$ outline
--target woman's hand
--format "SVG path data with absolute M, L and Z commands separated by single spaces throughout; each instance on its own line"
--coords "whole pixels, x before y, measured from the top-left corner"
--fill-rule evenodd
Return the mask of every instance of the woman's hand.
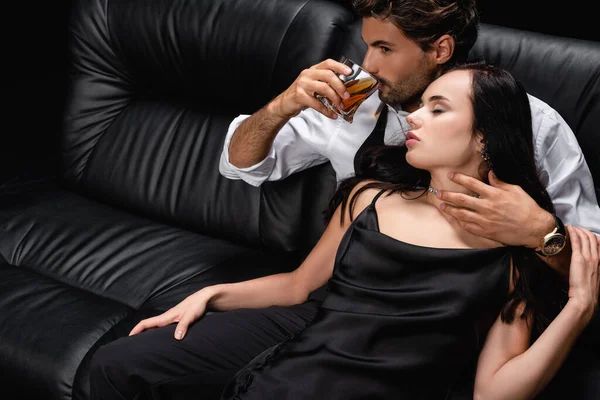
M 571 243 L 572 249 L 569 278 L 569 301 L 575 304 L 591 318 L 598 309 L 598 305 L 600 289 L 600 238 L 593 233 L 583 228 L 574 227 L 570 225 L 567 228 Z
M 180 340 L 184 337 L 188 329 L 189 325 L 197 320 L 205 313 L 210 296 L 206 290 L 202 289 L 186 298 L 174 307 L 159 315 L 141 321 L 133 328 L 129 334 L 131 336 L 148 329 L 165 326 L 173 323 L 178 322 L 174 335 L 175 339 Z

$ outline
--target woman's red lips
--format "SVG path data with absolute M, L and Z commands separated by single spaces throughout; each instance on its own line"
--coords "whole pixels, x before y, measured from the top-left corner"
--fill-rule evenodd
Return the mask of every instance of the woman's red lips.
M 420 141 L 420 139 L 411 131 L 409 131 L 407 135 L 407 140 L 412 140 L 410 139 Z

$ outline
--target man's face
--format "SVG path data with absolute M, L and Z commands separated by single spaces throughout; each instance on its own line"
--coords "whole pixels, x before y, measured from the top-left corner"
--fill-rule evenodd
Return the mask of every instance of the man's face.
M 422 93 L 438 74 L 439 67 L 435 61 L 435 50 L 425 52 L 414 42 L 405 37 L 401 30 L 388 19 L 381 20 L 371 17 L 364 17 L 362 27 L 362 37 L 368 47 L 362 66 L 367 71 L 374 75 L 380 80 L 379 97 L 385 103 L 395 108 L 401 107 L 408 111 L 417 103 Z

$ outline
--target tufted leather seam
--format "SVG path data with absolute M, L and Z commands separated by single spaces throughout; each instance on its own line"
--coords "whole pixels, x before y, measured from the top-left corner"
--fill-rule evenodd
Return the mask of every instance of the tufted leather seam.
M 270 75 L 272 78 L 274 75 L 275 70 L 274 72 L 275 67 L 279 64 L 279 59 L 282 45 L 285 40 L 288 33 L 290 29 L 294 24 L 296 20 L 301 13 L 312 0 L 308 0 L 297 12 L 294 16 L 293 18 L 288 25 L 285 32 L 281 37 L 281 39 L 278 45 L 277 51 L 276 53 L 277 55 L 274 62 L 272 72 Z M 269 83 L 272 84 L 272 82 Z
M 8 261 L 10 265 L 17 266 L 16 261 L 20 258 L 20 254 L 22 250 L 23 244 L 24 243 L 26 238 L 33 229 L 36 224 L 35 220 L 22 236 L 15 248 L 10 260 L 6 260 Z
M 100 133 L 95 139 L 95 143 L 86 158 L 80 173 L 78 173 L 76 183 L 79 183 L 82 178 L 85 174 L 88 167 L 89 162 L 93 157 L 99 143 L 106 133 L 110 129 L 117 118 L 131 105 L 131 100 L 127 105 L 122 108 L 118 114 L 114 116 L 112 120 L 105 130 Z M 113 38 L 111 32 L 109 18 L 109 13 L 108 9 L 110 0 L 106 0 L 104 9 L 105 21 L 106 32 L 110 48 L 115 56 L 124 67 L 125 64 L 119 56 L 115 50 L 115 46 Z
M 171 154 L 171 151 L 176 140 L 177 133 L 188 110 L 187 108 L 183 107 L 181 109 L 175 112 L 176 120 L 171 123 L 171 128 L 165 132 L 171 132 L 170 138 L 166 139 L 168 140 L 166 154 Z M 173 215 L 177 214 L 175 210 L 177 209 L 178 201 L 182 191 L 181 188 L 185 186 L 177 182 L 177 186 L 179 186 L 180 190 L 175 190 L 174 195 L 168 196 L 170 198 L 167 202 L 167 208 Z M 164 171 L 165 167 L 168 163 L 168 155 L 162 159 L 162 163 L 158 169 L 160 172 L 157 181 L 156 187 L 160 187 L 160 181 L 164 181 L 167 174 Z M 175 198 L 174 202 L 171 201 Z M 174 177 L 172 177 L 173 181 Z
M 121 110 L 119 114 L 115 115 L 109 125 L 105 130 L 98 134 L 95 139 L 95 143 L 92 148 L 89 152 L 86 158 L 80 174 L 78 174 L 78 179 L 77 184 L 79 182 L 88 169 L 88 165 L 93 156 L 96 151 L 99 141 L 104 137 L 106 133 L 112 126 L 114 122 L 118 117 L 120 115 L 127 109 L 128 109 L 131 104 L 131 102 Z

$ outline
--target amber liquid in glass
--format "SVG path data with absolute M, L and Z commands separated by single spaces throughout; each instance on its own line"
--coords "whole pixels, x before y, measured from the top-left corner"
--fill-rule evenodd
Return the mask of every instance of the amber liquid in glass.
M 364 77 L 362 78 L 356 79 L 346 82 L 345 85 L 350 96 L 348 99 L 342 99 L 343 109 L 340 110 L 337 106 L 333 104 L 324 96 L 318 96 L 319 99 L 330 109 L 350 123 L 352 123 L 354 114 L 361 104 L 372 94 L 373 94 L 378 87 L 378 82 L 376 79 L 369 77 Z

